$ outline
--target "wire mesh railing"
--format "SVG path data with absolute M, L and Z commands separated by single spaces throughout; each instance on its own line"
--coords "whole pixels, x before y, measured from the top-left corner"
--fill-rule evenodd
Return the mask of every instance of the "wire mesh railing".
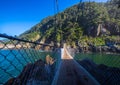
M 37 64 L 42 64 L 39 62 L 40 63 L 35 63 L 41 60 L 43 61 L 44 65 L 43 69 L 44 67 L 45 69 L 46 64 L 44 63 L 45 61 L 46 56 L 48 55 L 52 56 L 53 59 L 56 60 L 56 64 L 58 60 L 56 56 L 57 56 L 57 51 L 51 51 L 55 48 L 54 47 L 48 44 L 42 44 L 35 42 L 25 40 L 21 39 L 20 39 L 6 35 L 2 34 L 0 34 L 0 38 L 3 38 L 0 41 L 0 83 L 1 85 L 6 83 L 9 79 L 16 78 L 20 78 L 18 77 L 22 78 L 24 78 L 20 76 L 23 76 L 23 70 L 25 71 L 27 71 L 25 70 L 29 68 L 29 65 L 31 65 L 31 70 L 28 71 L 33 72 L 36 70 L 34 69 L 40 69 L 36 67 L 39 67 L 40 65 L 37 66 Z M 30 74 L 28 72 L 24 75 L 30 76 Z M 53 68 L 53 72 L 54 71 L 55 65 L 51 68 Z M 24 83 L 25 81 L 24 85 L 26 83 L 25 80 L 25 76 L 24 79 Z M 41 75 L 39 71 L 38 74 L 39 75 Z M 32 70 L 32 66 L 33 64 L 33 68 Z M 13 80 L 16 81 L 16 79 Z M 52 73 L 54 74 L 54 72 Z M 37 75 L 36 73 L 35 75 Z
M 107 54 L 103 53 L 105 54 L 101 53 L 77 53 L 76 55 L 75 53 L 74 59 L 81 65 L 94 77 L 95 77 L 96 80 L 102 85 L 120 85 L 120 54 Z

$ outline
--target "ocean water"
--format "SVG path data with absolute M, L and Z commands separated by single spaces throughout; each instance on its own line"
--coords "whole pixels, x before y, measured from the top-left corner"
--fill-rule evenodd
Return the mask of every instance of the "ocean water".
M 33 63 L 39 59 L 45 60 L 46 55 L 51 55 L 53 54 L 49 52 L 39 51 L 28 49 L 30 50 L 26 49 L 26 50 L 24 49 L 22 50 L 0 50 L 0 84 L 3 84 L 4 83 L 12 77 L 14 77 L 18 76 L 23 69 L 25 65 L 27 65 L 29 63 Z

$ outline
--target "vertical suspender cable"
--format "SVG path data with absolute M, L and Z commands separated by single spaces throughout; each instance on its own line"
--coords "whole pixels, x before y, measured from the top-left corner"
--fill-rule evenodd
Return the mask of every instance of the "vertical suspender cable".
M 56 5 L 57 13 L 59 13 L 59 9 L 58 0 L 56 0 Z
M 59 7 L 58 0 L 55 0 L 55 10 L 56 8 L 55 12 L 56 10 L 55 22 L 55 35 L 57 31 L 57 27 L 59 28 L 58 26 L 60 25 L 57 26 L 57 24 L 59 23 L 59 19 L 60 19 L 59 14 L 57 18 L 57 14 L 59 13 Z M 61 41 L 59 42 L 62 42 L 62 32 L 61 35 Z M 55 43 L 57 43 L 56 41 Z

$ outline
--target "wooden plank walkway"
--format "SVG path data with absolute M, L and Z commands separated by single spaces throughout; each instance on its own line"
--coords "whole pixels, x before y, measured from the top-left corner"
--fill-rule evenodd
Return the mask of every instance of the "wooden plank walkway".
M 63 51 L 64 49 L 62 59 L 59 71 L 60 72 L 56 75 L 58 75 L 58 78 L 52 82 L 56 82 L 52 84 L 55 85 L 100 85 L 86 70 L 73 59 L 68 52 L 64 46 L 64 48 Z

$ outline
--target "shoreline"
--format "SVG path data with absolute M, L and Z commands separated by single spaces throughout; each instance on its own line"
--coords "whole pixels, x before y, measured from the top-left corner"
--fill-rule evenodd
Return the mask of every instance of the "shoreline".
M 93 52 L 92 50 L 86 51 L 82 50 L 84 51 L 79 51 L 78 47 L 77 49 L 75 48 L 68 48 L 70 49 L 74 49 L 75 51 L 74 52 L 75 54 L 84 53 L 90 54 L 94 53 L 107 54 L 115 54 L 120 55 L 120 52 L 116 52 L 106 51 L 108 52 L 103 51 L 99 51 Z M 25 48 L 22 48 L 24 49 L 18 48 L 0 48 L 0 50 L 25 50 Z M 40 52 L 55 52 L 50 50 L 48 51 L 47 49 L 47 51 L 39 49 Z M 28 48 L 26 48 L 26 49 L 30 49 Z
M 116 53 L 108 52 L 78 52 L 75 54 L 82 54 L 80 53 L 85 54 L 96 54 L 94 53 L 102 54 L 106 54 L 110 55 L 108 54 L 120 55 L 120 53 Z

